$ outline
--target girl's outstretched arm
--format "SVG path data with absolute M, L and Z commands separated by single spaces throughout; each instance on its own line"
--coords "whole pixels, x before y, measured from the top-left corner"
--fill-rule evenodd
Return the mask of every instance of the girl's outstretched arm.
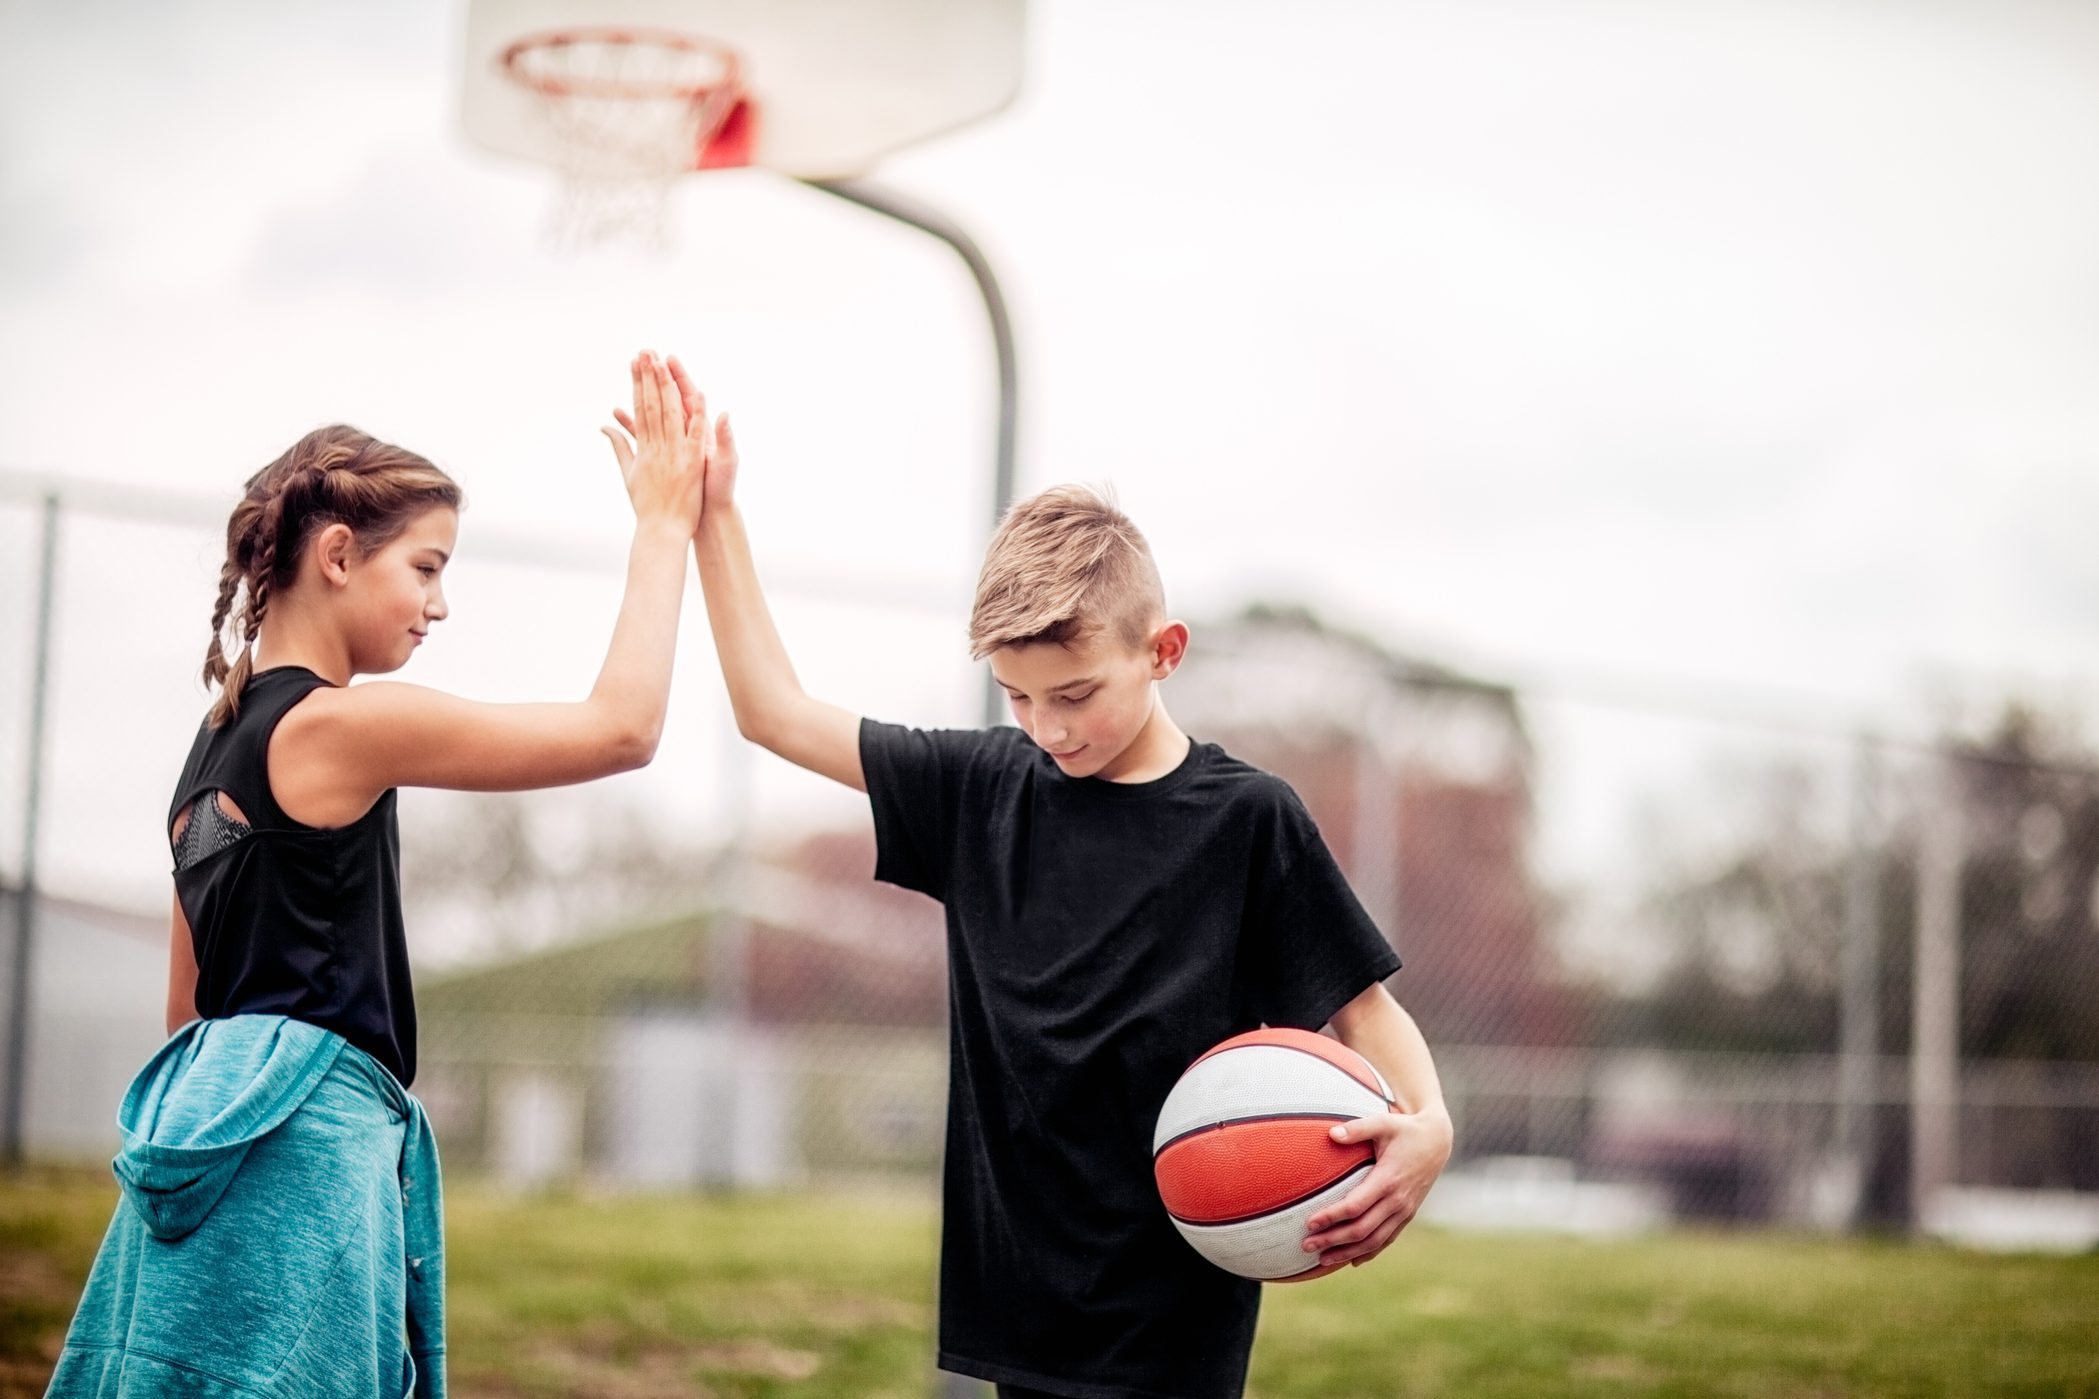
M 647 353 L 634 362 L 633 442 L 607 428 L 636 514 L 625 593 L 601 671 L 587 699 L 569 703 L 484 704 L 404 683 L 378 682 L 318 692 L 289 713 L 272 740 L 271 776 L 281 803 L 301 821 L 331 826 L 353 820 L 387 789 L 404 785 L 487 791 L 532 789 L 585 781 L 645 765 L 654 755 L 666 711 L 685 575 L 684 557 L 698 521 L 712 431 L 702 400 L 690 415 L 663 361 Z

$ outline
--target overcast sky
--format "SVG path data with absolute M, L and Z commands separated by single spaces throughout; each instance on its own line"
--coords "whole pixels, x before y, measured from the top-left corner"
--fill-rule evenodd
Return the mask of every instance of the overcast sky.
M 1023 486 L 1108 479 L 1155 543 L 1177 609 L 1200 617 L 1260 595 L 1298 597 L 1407 651 L 1578 695 L 1629 677 L 1636 693 L 1759 703 L 1791 695 L 1838 728 L 1856 718 L 1917 719 L 1921 696 L 2026 693 L 2088 711 L 2099 682 L 2099 116 L 2099 7 L 2078 3 L 1673 3 L 1495 0 L 1460 5 L 1037 0 L 1023 99 L 992 121 L 889 160 L 878 178 L 956 215 L 998 264 L 1021 339 Z M 597 429 L 638 346 L 679 351 L 739 423 L 760 564 L 777 579 L 852 580 L 848 597 L 784 600 L 781 617 L 806 680 L 849 706 L 918 723 L 970 722 L 979 684 L 959 637 L 988 507 L 991 361 L 974 290 L 948 253 L 922 236 L 761 172 L 699 177 L 678 196 L 675 250 L 562 256 L 543 239 L 550 180 L 467 148 L 456 116 L 463 6 L 401 0 L 320 6 L 0 2 L 0 467 L 221 494 L 313 425 L 342 419 L 430 454 L 470 493 L 451 620 L 405 676 L 494 698 L 578 693 L 596 668 L 615 601 L 611 577 L 475 566 L 475 537 L 555 530 L 616 560 L 626 508 Z M 83 523 L 69 530 L 45 865 L 54 885 L 152 903 L 165 896 L 161 809 L 201 704 L 194 683 L 219 555 L 209 533 Z M 1630 797 L 1688 773 L 1699 742 L 1580 705 L 1540 705 L 1542 837 L 1553 877 L 1577 882 L 1631 839 Z M 698 627 L 680 673 L 679 720 L 656 767 L 610 788 L 697 834 L 730 800 L 717 682 Z M 0 501 L 0 639 L 11 675 L 28 653 L 29 515 Z M 752 767 L 762 814 L 851 819 L 851 802 L 767 761 Z M 0 868 L 17 869 L 23 693 L 0 700 Z

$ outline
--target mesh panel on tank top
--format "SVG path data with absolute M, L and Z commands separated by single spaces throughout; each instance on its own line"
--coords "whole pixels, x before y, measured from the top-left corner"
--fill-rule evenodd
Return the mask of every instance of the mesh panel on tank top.
M 252 826 L 226 814 L 219 804 L 216 793 L 206 793 L 193 804 L 181 831 L 172 842 L 176 871 L 185 870 L 251 836 Z

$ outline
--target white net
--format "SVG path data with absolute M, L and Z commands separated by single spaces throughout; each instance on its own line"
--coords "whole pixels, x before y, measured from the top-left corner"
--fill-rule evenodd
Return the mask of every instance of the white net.
M 558 147 L 561 184 L 550 230 L 557 244 L 574 248 L 629 239 L 661 250 L 670 240 L 670 193 L 677 178 L 696 169 L 704 145 L 733 113 L 742 96 L 738 64 L 732 50 L 696 36 L 658 31 L 589 30 L 537 36 L 514 43 L 502 57 L 506 73 L 536 97 L 536 107 Z

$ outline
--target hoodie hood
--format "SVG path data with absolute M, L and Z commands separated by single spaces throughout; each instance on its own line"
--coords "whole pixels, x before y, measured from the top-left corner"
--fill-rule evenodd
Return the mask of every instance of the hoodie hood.
M 273 1016 L 242 1016 L 231 1020 L 194 1020 L 168 1041 L 133 1082 L 117 1114 L 124 1145 L 111 1164 L 127 1200 L 156 1238 L 179 1240 L 202 1225 L 238 1171 L 252 1144 L 295 1112 L 325 1078 L 346 1044 L 338 1035 L 309 1024 Z

